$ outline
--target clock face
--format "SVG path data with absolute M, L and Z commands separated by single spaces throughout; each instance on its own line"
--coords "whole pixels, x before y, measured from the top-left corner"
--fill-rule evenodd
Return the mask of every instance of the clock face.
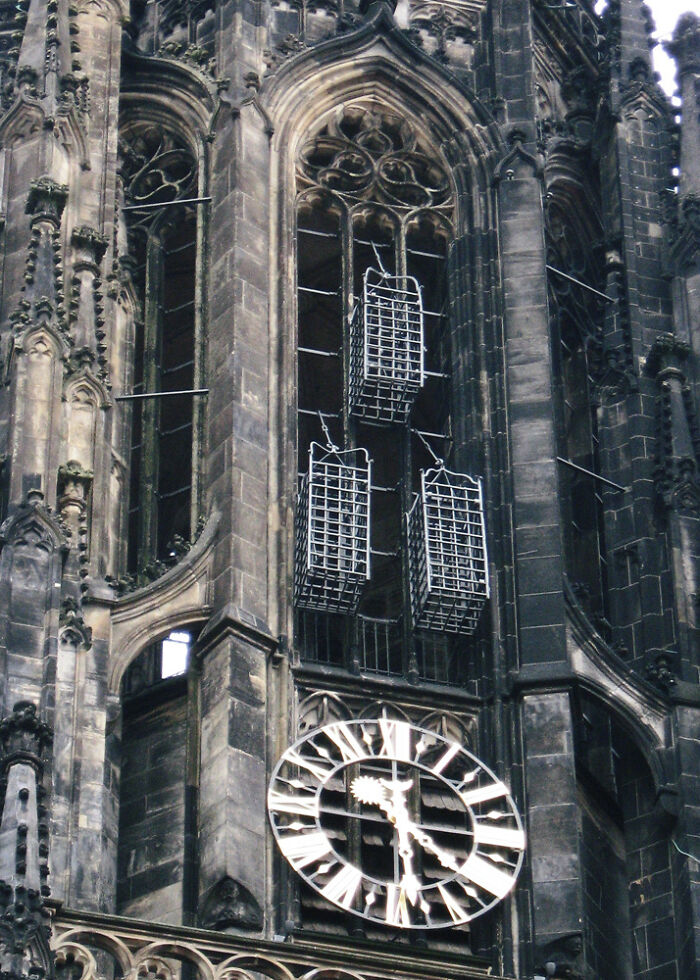
M 346 911 L 383 925 L 401 928 L 435 929 L 460 925 L 487 911 L 511 891 L 523 860 L 525 837 L 519 815 L 504 783 L 466 749 L 436 733 L 400 720 L 383 719 L 339 721 L 311 731 L 286 751 L 273 771 L 268 794 L 268 809 L 276 840 L 285 858 L 302 878 L 328 901 Z

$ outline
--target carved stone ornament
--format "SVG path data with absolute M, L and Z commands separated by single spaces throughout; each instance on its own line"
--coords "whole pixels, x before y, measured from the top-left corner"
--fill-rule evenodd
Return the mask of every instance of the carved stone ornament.
M 651 650 L 647 656 L 646 675 L 649 680 L 663 691 L 667 692 L 677 684 L 678 654 L 671 650 Z
M 27 700 L 15 703 L 13 713 L 0 721 L 0 770 L 5 776 L 10 766 L 19 760 L 27 762 L 38 770 L 41 768 L 44 749 L 51 745 L 53 736 L 50 727 L 41 721 L 37 714 L 36 706 Z
M 79 462 L 72 460 L 59 468 L 58 475 L 58 506 L 62 516 L 67 520 L 73 515 L 77 518 L 83 517 L 86 512 L 88 498 L 93 479 L 93 471 L 83 468 Z
M 203 903 L 200 914 L 200 924 L 203 928 L 221 931 L 231 928 L 248 928 L 258 930 L 262 928 L 263 922 L 262 910 L 252 893 L 239 882 L 227 876 L 219 881 L 209 892 Z
M 56 550 L 67 551 L 66 528 L 44 504 L 44 495 L 40 489 L 28 490 L 26 497 L 13 514 L 0 526 L 0 549 L 6 545 L 33 547 L 50 553 Z
M 72 231 L 71 242 L 78 252 L 77 261 L 90 262 L 99 267 L 108 244 L 107 239 L 91 226 L 79 226 Z
M 51 221 L 58 227 L 68 196 L 69 190 L 67 185 L 60 184 L 48 176 L 43 176 L 31 182 L 26 208 L 27 213 Z
M 64 599 L 61 605 L 59 617 L 59 637 L 61 642 L 77 648 L 81 646 L 85 649 L 90 649 L 92 642 L 92 629 L 85 624 L 78 600 L 69 596 Z
M 130 126 L 120 139 L 119 148 L 122 161 L 120 173 L 124 183 L 125 203 L 130 206 L 168 202 L 187 197 L 194 190 L 197 170 L 196 161 L 191 149 L 172 132 L 151 123 L 138 123 Z M 153 214 L 149 213 L 148 221 L 152 220 Z
M 583 941 L 580 933 L 571 933 L 560 937 L 538 949 L 537 955 L 538 963 L 538 973 L 542 972 L 544 976 L 553 980 L 587 980 L 583 972 Z

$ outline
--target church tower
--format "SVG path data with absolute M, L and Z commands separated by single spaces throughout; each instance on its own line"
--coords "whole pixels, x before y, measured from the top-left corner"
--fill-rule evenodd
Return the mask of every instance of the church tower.
M 691 980 L 700 959 L 700 18 L 685 14 L 667 45 L 677 64 L 680 102 L 664 95 L 651 65 L 653 19 L 639 0 L 467 0 L 64 0 L 0 0 L 0 971 L 4 980 Z

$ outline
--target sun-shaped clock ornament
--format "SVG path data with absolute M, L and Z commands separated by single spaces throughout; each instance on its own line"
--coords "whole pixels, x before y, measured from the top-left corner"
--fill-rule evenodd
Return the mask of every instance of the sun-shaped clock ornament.
M 383 718 L 340 721 L 310 731 L 284 752 L 272 774 L 268 795 L 269 816 L 279 849 L 296 872 L 326 900 L 348 912 L 388 927 L 434 929 L 462 925 L 489 910 L 512 890 L 523 860 L 526 839 L 518 812 L 505 784 L 462 745 L 405 721 Z

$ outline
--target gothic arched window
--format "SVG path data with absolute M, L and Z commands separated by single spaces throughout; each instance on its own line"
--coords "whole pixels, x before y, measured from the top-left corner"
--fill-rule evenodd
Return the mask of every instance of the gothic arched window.
M 463 658 L 456 656 L 454 638 L 441 628 L 415 628 L 411 612 L 405 519 L 420 488 L 421 472 L 449 460 L 452 448 L 450 379 L 451 357 L 447 317 L 447 249 L 453 237 L 454 201 L 447 169 L 426 139 L 404 117 L 373 104 L 358 102 L 338 107 L 300 148 L 297 169 L 298 373 L 298 469 L 303 491 L 297 519 L 296 640 L 302 659 L 363 671 L 451 682 L 462 680 Z M 355 561 L 356 580 L 335 595 L 323 580 L 299 582 L 299 550 L 318 548 L 322 536 L 326 557 L 347 568 Z M 313 522 L 303 488 L 313 466 L 335 467 L 341 483 L 323 499 L 324 520 L 337 511 L 337 530 L 301 526 L 300 522 Z M 421 305 L 422 337 L 411 334 L 415 307 Z M 368 558 L 358 543 L 369 527 Z M 372 487 L 365 501 L 360 485 Z M 370 464 L 371 477 L 361 476 Z
M 190 202 L 200 197 L 197 159 L 186 141 L 162 125 L 137 121 L 124 124 L 120 147 L 130 271 L 136 295 L 138 313 L 134 328 L 132 393 L 150 396 L 131 402 L 130 486 L 128 536 L 128 571 L 138 574 L 153 561 L 168 561 L 178 554 L 179 542 L 190 541 L 199 516 L 200 485 L 198 467 L 201 448 L 203 403 L 201 397 L 186 393 L 203 386 L 201 303 L 201 274 L 198 264 L 197 246 L 204 219 L 203 208 Z
M 565 518 L 565 550 L 568 576 L 574 589 L 598 624 L 605 630 L 607 610 L 606 581 L 606 557 L 603 518 L 603 503 L 600 484 L 590 473 L 600 473 L 599 447 L 594 378 L 602 338 L 604 278 L 595 245 L 595 236 L 572 219 L 575 203 L 562 201 L 554 194 L 549 194 L 546 212 L 549 299 L 561 402 L 560 453 L 574 466 L 563 466 L 561 472 Z

